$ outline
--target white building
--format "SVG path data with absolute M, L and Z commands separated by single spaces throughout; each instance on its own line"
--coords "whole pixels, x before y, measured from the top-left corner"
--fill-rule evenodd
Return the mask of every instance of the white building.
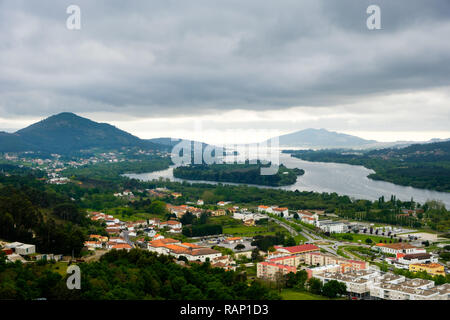
M 84 243 L 85 247 L 91 248 L 94 249 L 98 248 L 102 248 L 102 242 L 98 241 L 85 241 Z
M 22 255 L 27 255 L 34 254 L 36 251 L 35 245 L 23 244 L 23 245 L 16 247 L 15 250 L 16 253 Z
M 148 250 L 162 254 L 174 256 L 176 258 L 183 256 L 189 261 L 198 261 L 204 262 L 208 260 L 212 261 L 217 258 L 223 256 L 219 251 L 189 243 L 181 243 L 180 241 L 172 239 L 164 239 L 160 240 L 152 241 L 148 243 Z
M 323 282 L 324 284 L 332 280 L 335 280 L 342 283 L 346 283 L 347 291 L 351 297 L 358 299 L 370 299 L 370 290 L 372 286 L 380 275 L 380 273 L 376 271 L 365 269 L 367 270 L 362 270 L 349 272 L 345 273 L 333 272 L 334 273 L 327 272 L 314 276 Z
M 346 230 L 346 226 L 344 223 L 340 222 L 336 222 L 328 220 L 317 220 L 316 222 L 316 226 L 320 228 L 323 232 L 336 233 L 344 233 Z
M 23 243 L 18 242 L 15 242 L 11 243 L 5 244 L 5 248 L 10 249 L 15 249 L 15 248 L 23 245 Z
M 290 217 L 288 208 L 284 207 L 276 207 L 271 209 L 274 215 L 285 217 L 285 218 Z
M 431 280 L 417 279 L 407 279 L 403 276 L 390 273 L 382 274 L 378 271 L 370 270 L 363 270 L 354 272 L 340 273 L 326 273 L 315 276 L 324 283 L 331 280 L 335 280 L 346 284 L 349 295 L 355 299 L 386 300 L 450 300 L 450 285 L 446 284 L 435 287 L 435 283 Z
M 404 254 L 409 255 L 413 254 L 426 253 L 426 250 L 423 248 L 419 248 L 407 243 L 400 242 L 398 243 L 394 243 L 390 244 L 380 243 L 373 247 L 384 253 L 393 254 L 395 255 L 400 254 Z
M 35 253 L 36 251 L 35 245 L 24 244 L 19 242 L 15 242 L 11 243 L 5 244 L 5 248 L 9 249 L 13 249 L 16 254 L 23 255 L 27 255 Z
M 251 220 L 257 221 L 261 219 L 266 219 L 267 217 L 267 216 L 260 214 L 253 213 L 249 212 L 237 212 L 233 213 L 233 218 L 235 219 L 244 221 Z
M 316 225 L 318 220 L 319 220 L 319 214 L 304 210 L 298 210 L 297 213 L 299 217 L 300 220 L 304 223 Z
M 172 220 L 168 220 L 170 221 L 162 222 L 159 225 L 160 229 L 161 228 L 167 227 L 171 229 L 181 229 L 182 227 L 182 223 L 178 221 Z
M 415 254 L 409 254 L 402 256 L 399 257 L 398 260 L 399 263 L 407 265 L 412 264 L 419 264 L 434 263 L 438 263 L 438 257 L 428 253 L 417 253 Z
M 265 213 L 273 213 L 272 207 L 263 205 L 259 205 L 258 208 L 258 212 Z

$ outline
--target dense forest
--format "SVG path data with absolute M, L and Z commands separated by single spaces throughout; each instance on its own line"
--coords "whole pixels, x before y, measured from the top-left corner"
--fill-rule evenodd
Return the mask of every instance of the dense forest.
M 125 300 L 132 299 L 163 300 L 258 300 L 281 299 L 276 293 L 264 287 L 258 282 L 253 282 L 249 284 L 245 273 L 234 271 L 226 271 L 220 268 L 212 268 L 209 263 L 199 264 L 195 263 L 185 266 L 181 266 L 175 263 L 173 257 L 161 255 L 133 248 L 130 252 L 112 250 L 101 257 L 98 262 L 80 263 L 81 275 L 81 290 L 68 290 L 66 284 L 65 265 L 56 266 L 51 263 L 39 263 L 23 265 L 19 262 L 13 264 L 5 262 L 4 256 L 0 256 L 0 299 L 13 299 L 26 300 L 42 298 L 64 300 L 78 299 L 85 300 L 112 300 L 116 299 Z
M 91 181 L 89 180 L 108 181 L 112 182 L 121 180 L 120 174 L 129 173 L 140 173 L 156 171 L 167 169 L 171 163 L 169 158 L 164 158 L 154 157 L 156 158 L 147 157 L 151 159 L 143 160 L 129 160 L 121 162 L 109 163 L 100 163 L 92 165 L 88 165 L 77 168 L 71 168 L 64 170 L 63 175 L 70 176 L 80 181 Z
M 32 175 L 22 176 L 12 176 L 8 177 L 0 175 L 0 238 L 11 241 L 18 241 L 36 245 L 39 253 L 72 254 L 79 255 L 88 232 L 99 232 L 103 229 L 100 225 L 89 220 L 86 216 L 86 212 L 80 208 L 67 196 L 57 193 L 44 183 Z
M 294 184 L 297 180 L 297 176 L 305 174 L 302 169 L 289 169 L 282 165 L 280 165 L 276 174 L 270 175 L 261 175 L 261 168 L 270 166 L 270 164 L 264 165 L 260 163 L 254 164 L 250 164 L 247 162 L 240 164 L 229 164 L 195 165 L 178 167 L 174 169 L 173 173 L 175 177 L 184 179 L 239 183 L 273 186 L 281 186 Z
M 368 175 L 371 179 L 391 182 L 396 184 L 446 192 L 450 192 L 450 141 L 444 142 L 415 145 L 399 149 L 385 149 L 362 152 L 351 152 L 347 150 L 327 150 L 317 151 L 307 150 L 285 151 L 293 156 L 307 161 L 330 162 L 345 163 L 355 165 L 361 165 L 374 170 L 374 174 Z
M 45 172 L 27 167 L 26 166 L 13 164 L 8 161 L 2 161 L 4 162 L 0 162 L 0 174 L 3 173 L 7 173 L 10 175 L 26 175 L 30 174 L 40 178 L 45 177 Z

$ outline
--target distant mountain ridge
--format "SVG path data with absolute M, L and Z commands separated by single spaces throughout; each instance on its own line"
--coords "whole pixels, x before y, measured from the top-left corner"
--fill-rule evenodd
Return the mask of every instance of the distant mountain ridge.
M 378 142 L 374 140 L 366 140 L 359 137 L 341 133 L 325 130 L 327 129 L 307 129 L 279 136 L 279 143 L 280 147 L 316 148 L 358 148 L 371 146 Z
M 95 122 L 72 113 L 65 112 L 50 117 L 29 126 L 14 133 L 0 133 L 0 152 L 38 151 L 65 154 L 86 149 L 97 148 L 114 149 L 124 147 L 138 147 L 160 149 L 167 149 L 167 146 L 165 146 L 141 139 L 115 127 L 109 124 Z
M 65 112 L 47 118 L 14 133 L 0 132 L 0 152 L 23 152 L 28 151 L 52 153 L 66 154 L 94 148 L 113 149 L 118 149 L 122 147 L 137 147 L 164 151 L 168 151 L 182 140 L 167 137 L 150 139 L 141 139 L 131 134 L 106 123 L 99 123 L 79 116 L 73 113 Z M 413 144 L 425 144 L 437 141 L 447 141 L 440 139 L 433 139 L 427 142 L 416 142 L 404 141 L 384 143 L 373 140 L 367 140 L 359 137 L 341 133 L 329 131 L 325 129 L 307 129 L 280 136 L 279 141 L 280 147 L 314 149 L 362 149 L 403 148 Z M 209 144 L 200 142 L 204 148 Z M 187 140 L 192 143 L 195 141 Z

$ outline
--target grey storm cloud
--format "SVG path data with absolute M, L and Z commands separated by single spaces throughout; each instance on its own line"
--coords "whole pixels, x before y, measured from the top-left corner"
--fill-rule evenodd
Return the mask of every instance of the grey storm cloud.
M 235 109 L 270 110 L 299 106 L 325 107 L 353 102 L 373 95 L 450 86 L 450 42 L 445 37 L 450 34 L 450 0 L 343 0 L 337 1 L 309 0 L 305 1 L 293 0 L 262 1 L 258 0 L 126 1 L 36 1 L 2 0 L 0 7 L 0 117 L 41 116 L 63 111 L 125 113 L 138 117 L 204 113 Z M 366 26 L 366 8 L 373 3 L 381 7 L 382 30 L 369 31 Z M 71 31 L 66 28 L 66 9 L 71 3 L 81 7 L 81 31 Z

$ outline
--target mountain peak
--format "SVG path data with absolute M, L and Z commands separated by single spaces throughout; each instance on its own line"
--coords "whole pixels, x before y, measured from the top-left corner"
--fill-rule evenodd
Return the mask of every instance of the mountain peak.
M 82 117 L 77 115 L 77 114 L 70 112 L 61 112 L 61 113 L 53 115 L 47 118 L 48 119 L 52 118 L 61 119 L 77 119 L 81 118 L 86 119 Z
M 374 140 L 366 140 L 359 137 L 337 132 L 329 131 L 323 128 L 317 129 L 313 128 L 309 128 L 303 130 L 280 136 L 279 139 L 279 145 L 282 147 L 317 148 L 353 148 L 366 147 L 377 142 Z
M 118 149 L 122 147 L 144 147 L 159 148 L 156 144 L 142 140 L 109 124 L 96 122 L 82 117 L 70 112 L 64 112 L 49 117 L 16 132 L 16 134 L 27 147 L 32 146 L 32 150 L 50 151 L 57 153 L 69 153 L 92 148 L 114 149 Z

